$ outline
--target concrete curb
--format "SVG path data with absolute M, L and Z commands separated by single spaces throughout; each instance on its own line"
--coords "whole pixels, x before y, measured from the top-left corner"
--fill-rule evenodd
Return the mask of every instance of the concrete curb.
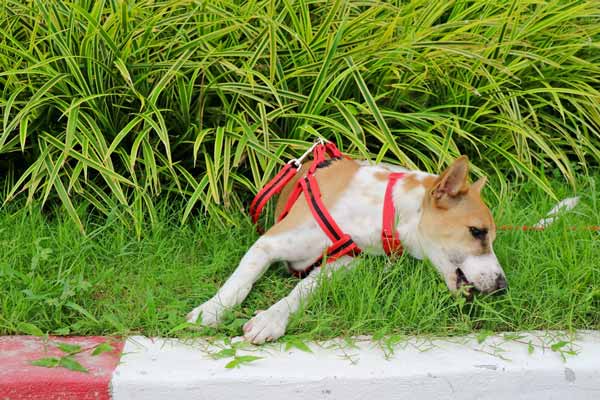
M 124 342 L 102 337 L 52 337 L 45 339 L 29 336 L 0 336 L 0 400 L 14 399 L 67 400 L 73 399 L 88 400 L 107 400 L 111 398 L 110 385 L 114 370 L 119 362 Z M 70 357 L 89 371 L 85 373 L 65 368 L 48 368 L 31 365 L 32 361 L 51 357 L 57 359 L 68 354 L 58 348 L 59 343 L 79 347 L 84 350 Z M 92 355 L 92 351 L 100 344 L 108 342 L 114 350 L 97 355 Z
M 311 345 L 312 354 L 295 349 L 283 351 L 282 346 L 274 346 L 257 349 L 238 350 L 238 354 L 265 357 L 235 370 L 224 368 L 231 358 L 216 360 L 207 355 L 207 351 L 219 351 L 217 347 L 200 342 L 186 343 L 169 340 L 153 340 L 136 336 L 127 341 L 121 365 L 117 368 L 113 381 L 113 398 L 159 399 L 167 396 L 171 399 L 197 398 L 218 399 L 339 399 L 365 398 L 406 399 L 546 399 L 551 398 L 600 399 L 600 332 L 580 332 L 573 346 L 565 345 L 560 349 L 578 351 L 577 356 L 568 356 L 563 360 L 561 354 L 547 347 L 553 343 L 560 345 L 560 339 L 540 333 L 519 335 L 518 341 L 501 336 L 490 337 L 480 344 L 474 337 L 466 338 L 427 340 L 415 338 L 394 345 L 393 354 L 367 340 L 359 340 L 351 347 L 340 341 L 327 342 L 320 346 Z M 533 353 L 529 354 L 529 341 L 533 346 Z
M 186 341 L 132 337 L 126 341 L 120 363 L 111 375 L 111 399 L 231 399 L 303 399 L 307 398 L 342 399 L 373 397 L 396 399 L 565 399 L 600 399 L 600 331 L 580 331 L 569 343 L 563 342 L 564 336 L 557 332 L 510 334 L 488 337 L 481 343 L 474 337 L 432 339 L 408 338 L 393 344 L 381 345 L 364 338 L 355 339 L 351 345 L 341 340 L 310 345 L 311 353 L 294 348 L 286 350 L 283 344 L 256 347 L 242 344 L 209 343 L 203 340 Z M 49 398 L 83 398 L 70 396 L 44 397 L 7 392 L 10 382 L 0 379 L 0 399 Z M 233 347 L 237 356 L 256 356 L 261 358 L 237 368 L 227 369 L 226 364 L 233 360 Z M 13 372 L 13 387 L 27 376 L 17 377 Z M 5 361 L 3 355 L 0 359 L 0 370 L 5 371 Z M 216 359 L 212 355 L 218 352 L 228 357 Z

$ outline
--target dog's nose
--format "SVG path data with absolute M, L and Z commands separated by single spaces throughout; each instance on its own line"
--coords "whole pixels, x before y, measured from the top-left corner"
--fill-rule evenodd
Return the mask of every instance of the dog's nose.
M 507 292 L 508 286 L 507 282 L 504 276 L 500 274 L 500 275 L 497 276 L 496 281 L 496 289 L 494 293 L 497 294 L 503 294 Z

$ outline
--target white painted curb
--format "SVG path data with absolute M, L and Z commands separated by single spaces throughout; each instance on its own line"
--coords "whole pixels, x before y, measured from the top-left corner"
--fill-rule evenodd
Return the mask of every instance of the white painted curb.
M 522 334 L 518 342 L 503 335 L 491 337 L 479 344 L 473 337 L 437 339 L 412 338 L 399 343 L 387 359 L 381 347 L 367 340 L 357 340 L 354 348 L 336 341 L 312 346 L 313 354 L 294 349 L 285 352 L 280 345 L 241 350 L 237 353 L 265 357 L 236 369 L 224 368 L 231 358 L 215 360 L 206 353 L 220 349 L 201 340 L 187 343 L 170 339 L 130 338 L 126 343 L 121 363 L 113 375 L 112 384 L 113 399 L 276 399 L 280 400 L 305 399 L 467 399 L 600 399 L 600 332 L 586 331 L 577 333 L 574 344 L 562 348 L 571 348 L 579 353 L 563 360 L 560 353 L 546 347 L 560 339 L 549 337 L 547 333 Z M 537 346 L 532 354 L 528 353 L 529 341 Z

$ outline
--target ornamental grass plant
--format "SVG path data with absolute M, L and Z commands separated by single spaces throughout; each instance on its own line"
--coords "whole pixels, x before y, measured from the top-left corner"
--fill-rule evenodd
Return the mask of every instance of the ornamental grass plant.
M 157 205 L 168 196 L 183 203 L 177 214 L 180 222 L 188 221 L 191 215 L 207 214 L 226 224 L 237 223 L 231 212 L 245 208 L 251 195 L 288 159 L 304 151 L 318 136 L 330 139 L 351 156 L 391 162 L 436 172 L 461 153 L 470 155 L 476 174 L 495 176 L 497 196 L 507 191 L 507 182 L 529 181 L 553 197 L 548 177 L 556 174 L 576 188 L 576 177 L 584 175 L 600 161 L 600 1 L 479 0 L 332 1 L 280 0 L 263 1 L 87 0 L 1 0 L 0 5 L 0 167 L 3 204 L 21 198 L 33 207 L 65 211 L 83 232 L 81 206 L 89 213 L 115 218 L 139 237 L 157 222 Z

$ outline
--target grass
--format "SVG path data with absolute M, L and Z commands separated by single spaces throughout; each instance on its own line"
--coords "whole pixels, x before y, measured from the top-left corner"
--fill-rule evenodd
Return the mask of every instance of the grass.
M 211 335 L 240 335 L 242 322 L 251 317 L 256 310 L 265 309 L 287 293 L 298 282 L 280 266 L 273 266 L 258 283 L 246 301 L 233 311 L 221 328 L 193 331 L 182 329 L 185 313 L 209 298 L 234 269 L 244 252 L 257 236 L 247 217 L 239 211 L 230 216 L 237 224 L 225 225 L 210 218 L 196 218 L 182 226 L 179 220 L 177 203 L 160 202 L 157 223 L 137 241 L 133 227 L 122 226 L 117 215 L 95 221 L 85 207 L 77 208 L 88 233 L 85 237 L 69 216 L 52 213 L 44 214 L 36 206 L 29 209 L 10 206 L 0 212 L 0 334 L 30 333 L 32 324 L 45 332 L 59 334 L 137 334 L 170 336 Z M 600 178 L 581 178 L 581 204 L 544 232 L 500 231 L 494 247 L 508 277 L 510 289 L 505 296 L 477 296 L 472 303 L 451 295 L 431 265 L 405 257 L 396 263 L 381 257 L 361 257 L 360 265 L 350 273 L 341 271 L 323 283 L 315 295 L 290 322 L 288 335 L 317 339 L 336 337 L 341 335 L 382 334 L 458 335 L 474 331 L 510 331 L 540 329 L 600 329 L 600 238 L 597 232 L 569 230 L 570 226 L 600 225 Z M 552 207 L 553 201 L 532 183 L 508 185 L 509 190 L 490 200 L 497 224 L 533 224 Z M 552 179 L 553 190 L 562 197 L 572 195 L 571 187 Z
M 184 222 L 198 208 L 224 220 L 245 201 L 243 196 L 261 186 L 279 164 L 303 151 L 318 135 L 333 140 L 348 154 L 435 171 L 462 152 L 481 160 L 479 167 L 502 180 L 529 180 L 551 193 L 545 170 L 556 169 L 574 185 L 577 170 L 598 166 L 600 159 L 600 3 L 596 0 L 571 1 L 507 0 L 453 1 L 406 0 L 398 1 L 258 0 L 254 1 L 106 0 L 0 1 L 0 169 L 7 180 L 0 200 L 26 199 L 29 205 L 60 204 L 81 230 L 87 227 L 75 207 L 85 200 L 94 211 L 110 215 L 118 206 L 127 212 L 117 214 L 121 224 L 134 226 L 137 238 L 156 220 L 165 195 L 184 203 L 176 216 Z

